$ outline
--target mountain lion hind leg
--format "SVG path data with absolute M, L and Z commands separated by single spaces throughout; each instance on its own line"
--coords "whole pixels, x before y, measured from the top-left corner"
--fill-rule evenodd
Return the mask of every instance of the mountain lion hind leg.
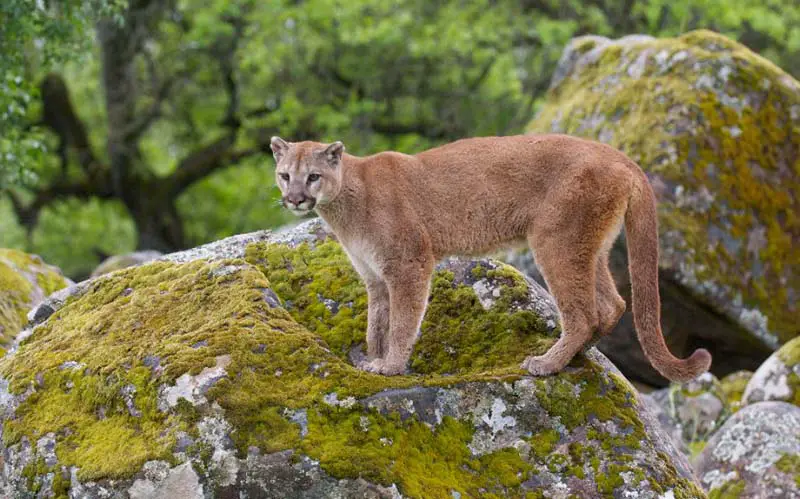
M 577 248 L 574 252 L 565 251 L 563 239 L 559 237 L 557 241 L 548 241 L 538 245 L 535 250 L 536 261 L 555 300 L 561 318 L 562 334 L 558 341 L 543 355 L 527 357 L 520 367 L 535 375 L 549 375 L 561 371 L 570 361 L 591 339 L 599 324 L 595 292 L 595 255 Z
M 605 336 L 611 334 L 624 313 L 626 309 L 626 302 L 619 294 L 615 283 L 608 266 L 609 249 L 601 249 L 597 257 L 596 264 L 596 300 L 599 324 L 591 340 L 584 346 L 584 351 L 594 346 Z
M 612 329 L 619 317 L 617 294 L 607 267 L 607 248 L 618 232 L 627 204 L 630 188 L 629 174 L 624 167 L 613 165 L 609 167 L 588 167 L 582 170 L 560 192 L 555 192 L 544 209 L 550 216 L 539 220 L 529 233 L 528 241 L 536 256 L 536 261 L 555 301 L 561 317 L 562 336 L 544 355 L 527 357 L 521 367 L 534 375 L 548 375 L 561 371 L 577 353 L 585 349 L 595 334 L 604 334 Z M 624 300 L 621 304 L 624 312 Z

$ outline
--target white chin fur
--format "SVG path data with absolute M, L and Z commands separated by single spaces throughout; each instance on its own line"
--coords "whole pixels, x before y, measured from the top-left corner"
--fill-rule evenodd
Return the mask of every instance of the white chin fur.
M 304 216 L 308 214 L 311 210 L 294 209 L 290 209 L 291 212 L 295 215 L 299 217 L 300 216 Z

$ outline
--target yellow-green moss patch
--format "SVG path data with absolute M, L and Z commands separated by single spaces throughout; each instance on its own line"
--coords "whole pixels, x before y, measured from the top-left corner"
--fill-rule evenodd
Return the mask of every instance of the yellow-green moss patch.
M 497 281 L 500 294 L 490 310 L 484 310 L 474 290 L 463 283 L 454 283 L 454 273 L 441 269 L 434 274 L 430 300 L 410 364 L 413 371 L 428 374 L 480 373 L 505 374 L 522 373 L 517 367 L 525 357 L 546 351 L 561 331 L 550 327 L 533 311 L 516 309 L 515 305 L 527 298 L 528 289 L 523 277 L 509 266 L 499 265 L 498 269 L 473 268 L 472 275 L 477 278 L 486 277 Z M 248 246 L 246 259 L 262 269 L 294 319 L 322 337 L 335 353 L 344 358 L 351 347 L 365 341 L 367 317 L 367 301 L 365 287 L 337 242 L 328 241 L 312 247 L 305 243 L 293 248 L 284 245 L 260 243 Z
M 67 281 L 56 269 L 45 264 L 38 256 L 32 255 L 16 250 L 0 248 L 0 347 L 7 346 L 22 329 L 27 321 L 26 316 L 31 307 L 38 301 L 67 285 Z

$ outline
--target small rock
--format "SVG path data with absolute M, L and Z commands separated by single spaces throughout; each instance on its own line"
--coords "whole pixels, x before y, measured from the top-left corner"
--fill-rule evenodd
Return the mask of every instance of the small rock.
M 758 368 L 749 381 L 742 397 L 742 404 L 750 404 L 755 402 L 772 400 L 788 402 L 800 406 L 800 336 L 788 342 L 772 355 Z

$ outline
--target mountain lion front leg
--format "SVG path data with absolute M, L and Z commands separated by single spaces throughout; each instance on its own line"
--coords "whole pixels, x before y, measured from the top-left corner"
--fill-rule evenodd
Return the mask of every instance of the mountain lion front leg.
M 367 322 L 368 322 L 366 335 L 367 347 L 367 360 L 370 361 L 384 356 L 386 352 L 385 344 L 389 329 L 390 315 L 389 293 L 386 283 L 356 252 L 346 250 L 353 266 L 365 283 L 368 299 Z
M 363 370 L 388 375 L 395 375 L 404 372 L 416 341 L 427 304 L 433 268 L 433 259 L 429 257 L 422 257 L 392 269 L 385 277 L 389 293 L 390 313 L 389 335 L 384 338 L 383 357 L 371 361 L 363 366 Z
M 389 291 L 387 285 L 377 275 L 370 275 L 365 279 L 368 297 L 368 323 L 366 336 L 367 344 L 367 352 L 368 360 L 372 360 L 385 357 L 387 351 L 387 337 L 389 332 L 390 318 L 390 312 Z

